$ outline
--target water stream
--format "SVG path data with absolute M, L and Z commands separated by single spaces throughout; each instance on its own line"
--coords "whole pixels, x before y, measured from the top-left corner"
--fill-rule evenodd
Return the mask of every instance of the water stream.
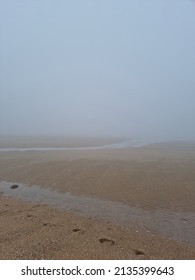
M 86 147 L 88 146 L 78 147 L 25 147 L 27 148 L 22 147 L 2 148 L 0 148 L 0 152 L 16 152 L 35 151 L 82 151 L 93 150 L 112 149 L 119 149 L 131 147 L 137 148 L 135 147 L 142 147 L 152 143 L 153 142 L 149 142 L 142 140 L 126 140 L 128 141 L 124 141 L 117 143 L 104 145 L 98 146 L 94 146 Z

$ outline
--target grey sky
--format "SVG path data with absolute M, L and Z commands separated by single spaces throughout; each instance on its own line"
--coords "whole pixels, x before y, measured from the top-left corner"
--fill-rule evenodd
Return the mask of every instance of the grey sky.
M 92 0 L 0 0 L 0 134 L 54 134 L 103 136 L 142 137 L 180 139 L 195 139 L 195 2 L 188 0 Z

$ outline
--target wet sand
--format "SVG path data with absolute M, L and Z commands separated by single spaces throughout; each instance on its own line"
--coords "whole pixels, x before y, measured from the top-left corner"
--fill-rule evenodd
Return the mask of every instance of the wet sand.
M 0 154 L 0 181 L 24 184 L 29 188 L 35 185 L 41 188 L 57 192 L 62 194 L 69 193 L 78 199 L 85 197 L 96 201 L 95 215 L 91 215 L 92 206 L 88 205 L 89 214 L 74 207 L 65 209 L 59 205 L 52 205 L 46 201 L 26 201 L 21 195 L 9 197 L 5 192 L 1 190 L 0 205 L 0 259 L 7 259 L 195 259 L 195 243 L 193 238 L 195 227 L 195 143 L 161 143 L 138 148 L 131 148 L 104 150 L 61 151 L 45 151 L 5 152 Z M 142 219 L 135 218 L 135 212 L 125 212 L 127 208 L 138 212 Z M 21 186 L 10 191 L 21 193 Z M 106 203 L 113 206 L 109 210 L 105 207 Z M 102 208 L 106 215 L 100 215 Z M 5 142 L 0 148 L 7 147 Z

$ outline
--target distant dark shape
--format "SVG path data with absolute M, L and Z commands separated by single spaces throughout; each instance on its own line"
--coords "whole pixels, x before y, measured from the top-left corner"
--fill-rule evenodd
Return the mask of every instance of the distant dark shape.
M 16 184 L 13 185 L 9 188 L 14 189 L 16 189 L 20 186 Z

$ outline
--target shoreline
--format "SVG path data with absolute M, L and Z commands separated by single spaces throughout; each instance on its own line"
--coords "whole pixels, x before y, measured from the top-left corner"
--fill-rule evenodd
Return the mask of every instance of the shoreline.
M 7 198 L 0 196 L 1 213 L 0 220 L 2 225 L 0 236 L 0 259 L 11 259 L 15 260 L 36 259 L 73 259 L 116 259 L 145 259 L 149 260 L 162 259 L 195 259 L 195 247 L 189 246 L 161 236 L 157 234 L 152 234 L 145 231 L 136 229 L 126 230 L 111 223 L 105 222 L 95 219 L 85 218 L 79 215 L 74 214 L 53 209 L 45 205 L 33 204 L 11 198 Z
M 195 213 L 191 212 L 174 212 L 163 209 L 158 209 L 158 211 L 149 211 L 136 207 L 131 207 L 127 205 L 107 200 L 101 200 L 94 197 L 73 195 L 70 193 L 60 193 L 54 190 L 47 188 L 43 188 L 39 186 L 28 185 L 16 182 L 4 182 L 0 182 L 0 194 L 4 197 L 16 199 L 22 201 L 40 205 L 45 205 L 51 208 L 70 213 L 75 214 L 79 213 L 82 217 L 89 218 L 112 223 L 128 230 L 132 230 L 134 228 L 139 228 L 140 230 L 144 230 L 151 233 L 156 233 L 165 237 L 166 238 L 170 238 L 178 242 L 182 242 L 195 247 L 195 231 L 194 227 L 195 223 Z

